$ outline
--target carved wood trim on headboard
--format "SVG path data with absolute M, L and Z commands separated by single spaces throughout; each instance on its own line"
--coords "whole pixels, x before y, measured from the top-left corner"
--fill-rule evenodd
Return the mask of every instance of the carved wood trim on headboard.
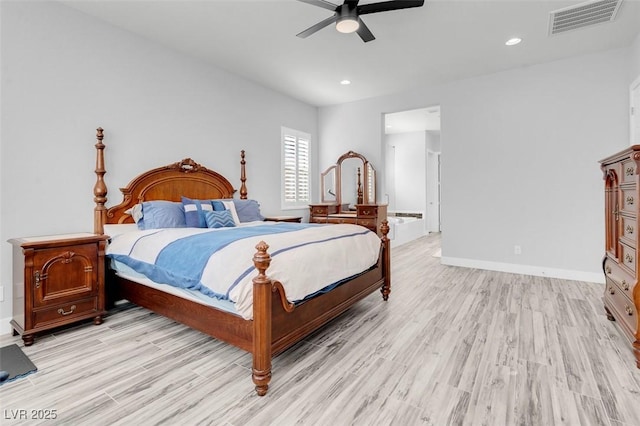
M 236 191 L 228 180 L 220 174 L 201 165 L 190 158 L 186 158 L 178 162 L 144 172 L 135 178 L 125 187 L 120 189 L 123 195 L 123 202 L 110 208 L 105 208 L 107 189 L 103 177 L 106 172 L 104 165 L 104 150 L 105 146 L 102 142 L 104 136 L 102 128 L 97 128 L 96 156 L 96 172 L 97 179 L 94 189 L 94 201 L 97 205 L 94 209 L 94 233 L 102 235 L 104 231 L 104 224 L 133 223 L 132 217 L 124 212 L 136 204 L 145 201 L 156 200 L 181 201 L 182 196 L 194 199 L 217 199 L 232 198 Z M 241 198 L 246 199 L 247 195 L 246 183 L 246 171 L 245 152 L 241 150 Z

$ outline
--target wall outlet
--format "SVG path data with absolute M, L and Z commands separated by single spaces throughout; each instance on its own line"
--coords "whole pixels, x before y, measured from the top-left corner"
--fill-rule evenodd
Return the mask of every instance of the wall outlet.
M 0 286 L 0 302 L 3 302 L 4 300 L 4 287 L 2 286 Z
M 522 254 L 522 250 L 520 245 L 515 245 L 514 248 L 514 254 L 516 255 L 520 255 Z

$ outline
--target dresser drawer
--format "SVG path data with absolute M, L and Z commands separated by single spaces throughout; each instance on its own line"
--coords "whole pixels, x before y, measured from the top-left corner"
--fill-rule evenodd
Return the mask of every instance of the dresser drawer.
M 631 160 L 627 160 L 622 163 L 622 183 L 631 183 L 635 182 L 636 169 L 636 165 L 635 161 Z
M 314 216 L 326 216 L 329 214 L 329 210 L 328 206 L 312 206 L 311 209 L 311 215 Z
M 605 299 L 613 310 L 614 315 L 617 320 L 621 322 L 625 331 L 635 337 L 638 332 L 638 313 L 634 303 L 621 292 L 618 289 L 616 285 L 609 280 L 606 280 L 606 286 Z
M 336 224 L 355 224 L 356 220 L 355 216 L 351 217 L 328 217 L 327 219 L 327 223 Z
M 368 217 L 377 217 L 378 211 L 378 206 L 374 205 L 358 205 L 356 206 L 357 212 L 357 214 L 359 218 Z
M 621 224 L 622 228 L 621 230 L 623 237 L 631 241 L 630 246 L 635 246 L 636 235 L 638 231 L 637 226 L 637 219 L 634 217 L 623 216 L 621 218 Z
M 375 218 L 373 219 L 359 219 L 357 220 L 357 224 L 370 229 L 371 230 L 376 231 L 377 223 L 376 219 Z
M 310 216 L 309 221 L 309 223 L 327 223 L 327 217 L 325 216 Z
M 72 302 L 40 310 L 35 310 L 32 312 L 34 321 L 34 328 L 45 326 L 58 322 L 65 324 L 71 319 L 79 317 L 86 317 L 88 318 L 98 314 L 98 297 L 93 297 L 93 298 Z
M 637 283 L 636 279 L 624 269 L 620 267 L 617 263 L 608 258 L 605 260 L 604 269 L 606 278 L 610 280 L 618 287 L 620 292 L 626 295 L 631 299 L 633 298 L 632 294 Z
M 620 210 L 625 213 L 627 213 L 635 215 L 638 209 L 638 204 L 640 200 L 638 200 L 636 188 L 635 186 L 626 186 L 621 188 Z
M 636 274 L 636 250 L 633 248 L 623 243 L 620 243 L 620 259 L 621 265 L 623 265 L 634 278 Z

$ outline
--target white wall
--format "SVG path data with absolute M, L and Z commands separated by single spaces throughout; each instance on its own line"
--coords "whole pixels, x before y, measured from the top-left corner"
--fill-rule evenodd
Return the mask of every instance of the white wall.
M 393 159 L 395 165 L 391 167 L 395 170 L 394 176 L 395 184 L 393 188 L 387 186 L 387 192 L 394 203 L 389 206 L 390 211 L 399 212 L 424 212 L 426 207 L 426 146 L 425 131 L 413 132 L 390 134 L 386 136 L 387 143 L 394 150 Z M 389 168 L 389 155 L 385 161 Z
M 118 189 L 142 171 L 190 157 L 226 176 L 239 188 L 239 151 L 246 148 L 249 196 L 260 200 L 264 214 L 280 214 L 280 126 L 285 126 L 317 135 L 317 109 L 104 23 L 56 2 L 1 2 L 2 99 L 1 134 L 1 155 L 0 284 L 5 288 L 5 301 L 0 304 L 0 333 L 8 331 L 7 318 L 11 316 L 11 294 L 10 245 L 4 241 L 12 237 L 93 230 L 93 196 L 95 157 L 95 127 L 105 127 L 106 161 L 109 206 L 120 201 Z M 316 155 L 311 176 L 318 175 Z
M 441 105 L 442 179 L 442 262 L 525 273 L 601 281 L 600 266 L 603 244 L 603 226 L 602 183 L 598 160 L 628 145 L 628 97 L 630 61 L 630 49 L 619 49 L 596 54 L 522 68 L 436 87 L 418 88 L 410 92 L 322 108 L 319 112 L 321 159 L 341 146 L 363 151 L 375 165 L 382 164 L 381 114 L 437 104 Z M 522 246 L 522 255 L 514 255 L 515 244 Z
M 629 80 L 630 78 L 630 83 L 640 76 L 640 34 L 638 34 L 630 48 L 631 52 L 631 70 Z

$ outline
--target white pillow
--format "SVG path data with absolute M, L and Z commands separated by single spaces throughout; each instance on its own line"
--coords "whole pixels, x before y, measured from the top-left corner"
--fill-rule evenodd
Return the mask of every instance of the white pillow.
M 131 215 L 135 223 L 139 223 L 138 222 L 143 216 L 143 210 L 142 205 L 143 204 L 140 203 L 136 204 L 132 207 L 126 210 L 124 213 Z
M 234 204 L 233 200 L 220 200 L 224 205 L 226 210 L 230 210 L 234 221 L 236 225 L 236 226 L 240 224 L 240 221 L 235 208 L 235 204 Z

